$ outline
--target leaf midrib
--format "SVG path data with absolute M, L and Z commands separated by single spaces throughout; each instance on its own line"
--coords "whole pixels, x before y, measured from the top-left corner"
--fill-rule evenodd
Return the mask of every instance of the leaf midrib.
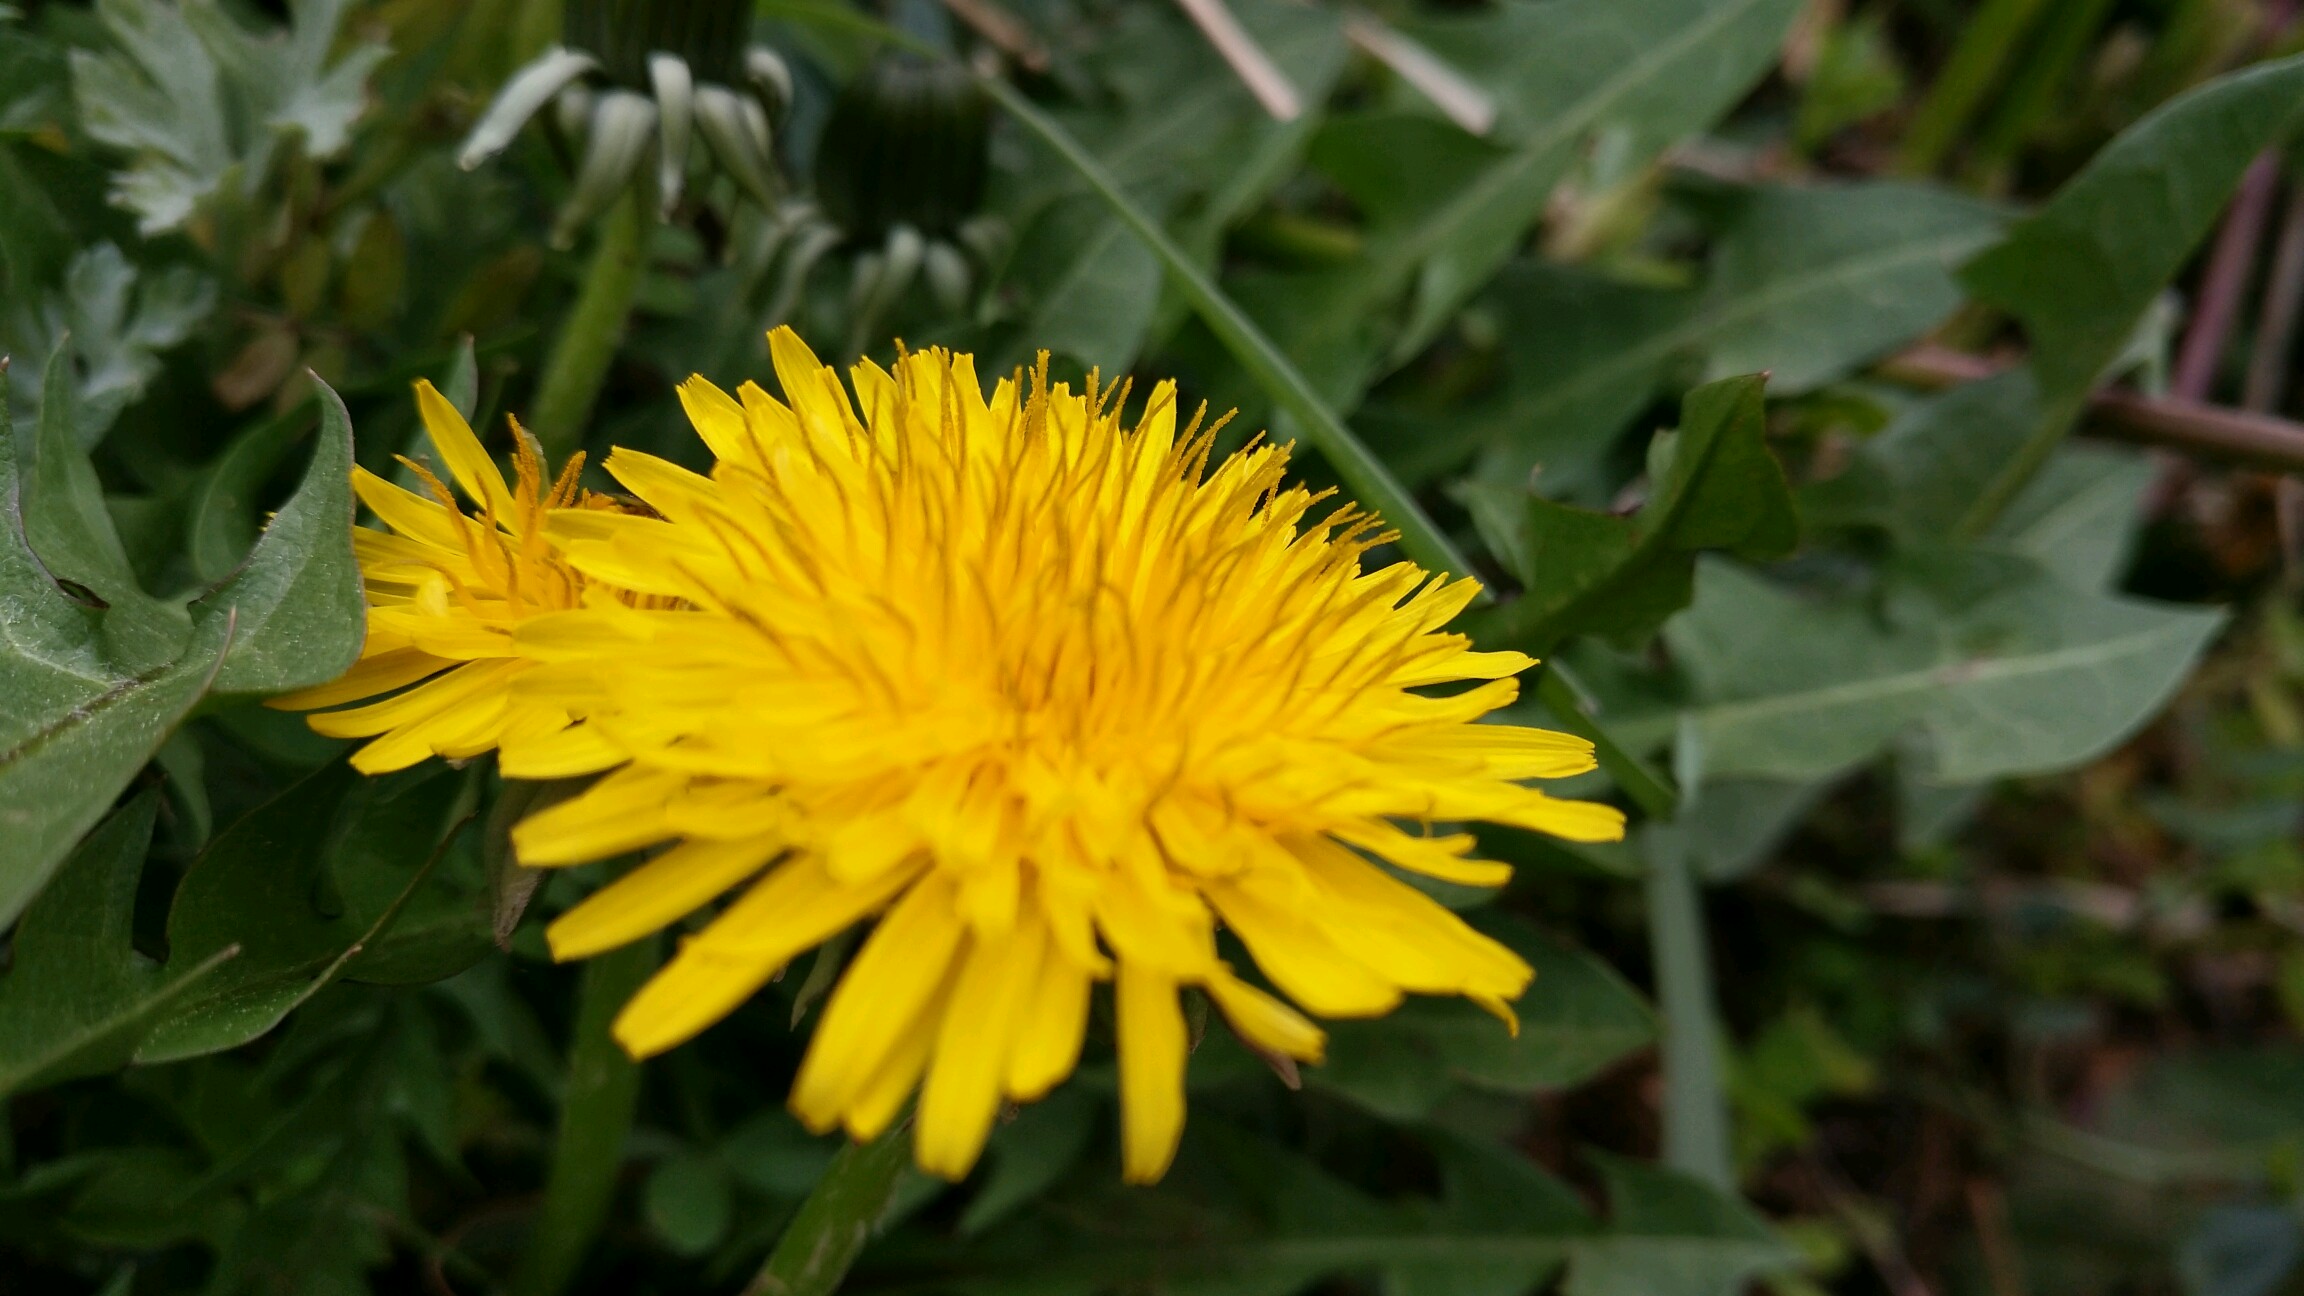
M 1716 36 L 1717 32 L 1769 0 L 1743 0 L 1739 3 L 1723 5 L 1673 38 L 1652 45 L 1619 73 L 1552 119 L 1551 125 L 1530 135 L 1522 145 L 1485 172 L 1455 200 L 1443 206 L 1437 216 L 1416 226 L 1417 236 L 1386 243 L 1386 255 L 1375 262 L 1378 273 L 1372 277 L 1379 286 L 1409 274 L 1501 192 L 1519 181 L 1555 150 L 1565 147 L 1584 131 L 1597 123 L 1612 105 L 1650 77 Z
M 1696 709 L 1695 714 L 1703 724 L 1735 723 L 1882 699 L 1943 688 L 1949 693 L 1969 684 L 1997 682 L 2100 664 L 2147 653 L 2161 641 L 2180 639 L 2198 632 L 2208 617 L 2189 617 L 2128 634 L 2078 645 L 2017 656 L 1973 658 L 1932 664 L 1924 669 L 1870 677 L 1838 685 L 1724 703 Z

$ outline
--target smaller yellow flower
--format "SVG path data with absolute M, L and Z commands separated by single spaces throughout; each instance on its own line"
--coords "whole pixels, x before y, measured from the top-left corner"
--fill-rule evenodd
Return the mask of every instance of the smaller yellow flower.
M 418 381 L 414 393 L 429 439 L 450 476 L 479 514 L 468 516 L 446 484 L 419 462 L 400 459 L 428 488 L 429 499 L 355 466 L 352 481 L 358 497 L 391 530 L 355 529 L 354 538 L 369 603 L 366 638 L 360 661 L 336 681 L 270 700 L 272 707 L 300 710 L 330 707 L 391 692 L 386 700 L 309 717 L 311 728 L 330 737 L 375 738 L 351 757 L 353 766 L 370 775 L 405 768 L 433 755 L 464 758 L 561 734 L 571 719 L 559 706 L 516 695 L 511 683 L 534 664 L 514 646 L 513 628 L 530 617 L 577 607 L 590 581 L 564 562 L 545 530 L 548 514 L 565 509 L 620 510 L 615 500 L 579 490 L 580 452 L 548 483 L 540 449 L 514 420 L 516 480 L 509 485 L 460 413 L 428 382 Z

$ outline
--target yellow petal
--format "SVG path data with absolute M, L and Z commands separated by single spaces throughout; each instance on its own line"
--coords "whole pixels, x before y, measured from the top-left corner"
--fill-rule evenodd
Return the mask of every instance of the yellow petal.
M 692 375 L 677 388 L 678 398 L 698 434 L 718 460 L 755 459 L 749 451 L 747 431 L 742 407 L 726 393 L 699 375 Z
M 1325 931 L 1299 915 L 1280 908 L 1238 886 L 1226 886 L 1209 891 L 1219 913 L 1247 947 L 1264 973 L 1296 1002 L 1322 1017 L 1366 1017 L 1386 1013 L 1400 1001 L 1400 988 L 1334 943 Z
M 1022 1008 L 1016 1044 L 1010 1052 L 1004 1084 L 1008 1097 L 1019 1102 L 1040 1098 L 1073 1072 L 1082 1046 L 1089 1009 L 1092 974 L 1053 945 L 1045 956 L 1028 1001 Z
M 498 758 L 505 777 L 532 780 L 549 780 L 599 772 L 625 761 L 630 753 L 611 741 L 597 725 L 579 724 L 532 736 L 508 736 Z
M 264 704 L 275 709 L 304 710 L 328 707 L 395 690 L 427 678 L 457 664 L 407 647 L 365 656 L 332 682 L 270 698 Z
M 685 842 L 645 863 L 590 896 L 552 922 L 545 933 L 555 960 L 564 962 L 601 953 L 656 932 L 749 878 L 784 848 L 782 842 L 768 839 L 730 842 Z
M 963 957 L 940 1028 L 922 1094 L 916 1130 L 916 1159 L 923 1170 L 955 1180 L 965 1177 L 977 1160 L 999 1108 L 1004 1077 L 1022 1011 L 1040 971 L 1046 944 L 1044 928 L 1029 918 L 1004 935 L 978 938 Z
M 1378 855 L 1401 868 L 1460 885 L 1480 887 L 1499 887 L 1508 882 L 1513 872 L 1509 866 L 1495 862 L 1465 858 L 1476 842 L 1468 833 L 1438 838 L 1412 835 L 1379 820 L 1337 828 L 1338 837 Z
M 1130 1183 L 1153 1183 L 1163 1176 L 1174 1156 L 1184 1124 L 1187 1034 L 1174 980 L 1159 972 L 1122 961 L 1117 977 L 1116 1004 L 1123 1120 L 1123 1176 Z
M 428 380 L 420 379 L 414 384 L 419 411 L 429 438 L 455 482 L 485 511 L 492 512 L 497 522 L 508 530 L 518 530 L 519 520 L 513 496 L 496 464 L 488 455 L 464 418 Z
M 425 719 L 447 708 L 460 705 L 503 682 L 511 673 L 508 663 L 490 662 L 464 665 L 385 700 L 360 707 L 311 715 L 306 722 L 314 731 L 330 737 L 362 737 L 383 733 L 396 727 Z
M 843 445 L 854 415 L 832 369 L 824 365 L 791 328 L 781 326 L 769 333 L 771 360 L 786 397 L 803 431 L 810 437 L 828 445 Z
M 627 1005 L 614 1022 L 613 1036 L 635 1057 L 651 1056 L 678 1045 L 728 1014 L 796 954 L 825 940 L 864 917 L 886 899 L 888 892 L 843 887 L 829 879 L 816 860 L 803 856 L 786 861 L 752 887 L 702 933 L 687 940 L 671 961 Z
M 949 916 L 953 893 L 948 882 L 932 873 L 895 904 L 839 979 L 789 1095 L 792 1110 L 809 1127 L 820 1132 L 833 1126 L 872 1078 L 873 1069 L 913 1027 L 922 1006 L 941 990 L 961 936 L 961 926 Z
M 404 536 L 461 558 L 464 553 L 463 543 L 447 508 L 438 503 L 385 480 L 356 465 L 352 471 L 353 488 L 362 503 L 390 528 Z
M 1228 967 L 1220 967 L 1203 985 L 1233 1028 L 1251 1044 L 1266 1051 L 1314 1063 L 1322 1061 L 1325 1037 L 1319 1028 L 1285 1004 L 1235 976 Z
M 520 862 L 533 867 L 577 863 L 611 856 L 661 840 L 668 834 L 664 824 L 664 810 L 685 781 L 680 776 L 650 769 L 629 768 L 610 774 L 579 795 L 535 813 L 514 828 L 512 838 Z

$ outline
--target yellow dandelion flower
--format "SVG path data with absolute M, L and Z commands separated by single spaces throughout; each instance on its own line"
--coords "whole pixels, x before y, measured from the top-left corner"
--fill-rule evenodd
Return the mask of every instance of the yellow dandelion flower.
M 856 401 L 789 329 L 770 340 L 788 406 L 749 384 L 734 398 L 693 377 L 680 396 L 719 463 L 710 477 L 622 449 L 605 466 L 654 516 L 556 512 L 547 525 L 586 578 L 657 599 L 652 609 L 604 598 L 518 624 L 517 646 L 542 661 L 513 691 L 583 721 L 548 742 L 503 753 L 512 777 L 605 772 L 586 792 L 526 819 L 514 833 L 524 863 L 560 866 L 670 845 L 551 924 L 556 957 L 582 958 L 642 937 L 744 886 L 622 1010 L 615 1034 L 638 1057 L 669 1049 L 726 1015 L 799 954 L 869 917 L 878 920 L 831 995 L 790 1097 L 805 1124 L 875 1137 L 918 1088 L 915 1157 L 927 1171 L 957 1178 L 976 1160 L 1002 1102 L 1036 1099 L 1074 1070 L 1095 981 L 1114 982 L 1126 1177 L 1147 1182 L 1164 1173 L 1183 1126 L 1187 1031 L 1178 993 L 1197 986 L 1256 1049 L 1316 1062 L 1324 1036 L 1309 1018 L 1384 1014 L 1407 993 L 1465 995 L 1505 1018 L 1532 975 L 1524 962 L 1373 861 L 1462 884 L 1500 884 L 1506 867 L 1470 858 L 1471 837 L 1430 833 L 1433 823 L 1483 819 L 1589 841 L 1619 837 L 1623 817 L 1609 806 L 1553 799 L 1523 782 L 1591 769 L 1590 744 L 1569 735 L 1478 721 L 1514 698 L 1525 655 L 1480 651 L 1444 628 L 1478 588 L 1400 563 L 1363 571 L 1365 552 L 1385 540 L 1374 517 L 1285 482 L 1286 449 L 1258 443 L 1210 467 L 1215 428 L 1179 420 L 1173 384 L 1159 385 L 1132 426 L 1122 425 L 1123 392 L 1008 378 L 987 399 L 969 356 L 930 351 L 852 369 Z M 1219 955 L 1218 927 L 1233 933 L 1286 1002 L 1245 979 Z
M 570 715 L 555 703 L 517 696 L 510 684 L 535 664 L 516 649 L 512 629 L 527 618 L 578 607 L 588 580 L 562 560 L 544 523 L 555 510 L 617 507 L 575 485 L 583 456 L 573 456 L 556 479 L 547 479 L 540 450 L 516 421 L 515 482 L 508 484 L 459 412 L 428 382 L 418 381 L 415 396 L 428 438 L 451 477 L 479 514 L 467 515 L 447 485 L 421 463 L 401 458 L 429 493 L 417 494 L 355 466 L 352 481 L 358 497 L 390 530 L 355 529 L 354 538 L 369 604 L 363 655 L 346 674 L 333 682 L 273 699 L 269 705 L 286 709 L 319 709 L 391 693 L 385 700 L 309 717 L 311 728 L 330 737 L 374 738 L 351 757 L 353 766 L 371 775 L 407 767 L 435 754 L 458 759 L 556 736 L 570 725 Z

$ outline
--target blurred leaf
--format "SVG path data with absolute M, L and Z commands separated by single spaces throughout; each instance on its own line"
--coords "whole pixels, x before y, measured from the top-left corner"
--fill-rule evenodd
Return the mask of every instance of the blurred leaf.
M 1158 259 L 1094 196 L 1077 196 L 1044 207 L 1018 244 L 1033 249 L 1007 281 L 1025 292 L 1034 304 L 1017 336 L 1020 345 L 1046 349 L 1109 374 L 1125 373 L 1133 362 L 1158 307 L 1162 273 Z M 992 365 L 988 372 L 1004 372 L 1002 366 Z
M 1093 1293 L 1119 1285 L 1160 1291 L 1288 1295 L 1333 1276 L 1380 1274 L 1383 1290 L 1401 1296 L 1514 1296 L 1536 1288 L 1567 1264 L 1566 1292 L 1584 1296 L 1731 1296 L 1757 1270 L 1789 1260 L 1789 1252 L 1748 1208 L 1694 1180 L 1660 1169 L 1595 1153 L 1612 1218 L 1597 1223 L 1570 1189 L 1513 1151 L 1432 1133 L 1443 1184 L 1439 1198 L 1379 1202 L 1292 1153 L 1228 1129 L 1207 1141 L 1239 1197 L 1203 1205 L 1174 1185 L 1081 1203 L 1110 1228 L 1088 1237 L 1051 1231 L 1045 1219 L 1022 1219 L 956 1256 L 949 1243 L 906 1251 L 883 1244 L 865 1263 L 892 1276 L 932 1275 L 937 1288 L 965 1292 Z
M 1709 377 L 1768 370 L 1772 391 L 1796 395 L 1842 376 L 1926 331 L 1961 300 L 1952 267 L 1998 230 L 1998 212 L 1966 196 L 1933 186 L 1879 181 L 1854 184 L 1756 187 L 1737 202 L 1714 252 L 1708 284 L 1698 293 L 1614 283 L 1580 270 L 1516 268 L 1499 277 L 1490 297 L 1503 312 L 1502 338 L 1510 366 L 1502 398 L 1465 428 L 1491 452 L 1480 477 L 1517 483 L 1536 465 L 1546 469 L 1536 485 L 1553 498 L 1582 493 L 1581 468 L 1598 460 L 1631 417 L 1647 405 L 1676 361 L 1699 361 Z
M 2142 1065 L 2108 1096 L 2100 1124 L 2110 1136 L 2171 1153 L 2238 1150 L 2251 1154 L 2263 1154 L 2304 1136 L 2304 1092 L 2293 1082 L 2304 1062 L 2304 1050 L 2285 1042 L 2249 1047 L 2200 1048 L 2165 1052 Z
M 1724 231 L 1712 260 L 1704 305 L 1708 378 L 1768 370 L 1772 391 L 1792 396 L 1832 380 L 1927 331 L 1957 306 L 1962 296 L 1951 272 L 1961 259 L 1989 242 L 2001 226 L 2000 212 L 1966 195 L 1935 186 L 1886 181 L 1832 185 L 1759 187 L 1750 192 Z
M 1312 158 L 1361 208 L 1370 221 L 1365 255 L 1335 271 L 1244 277 L 1238 294 L 1327 398 L 1350 406 L 1374 375 L 1419 352 L 1508 258 L 1578 159 L 1600 139 L 1619 172 L 1638 170 L 1670 144 L 1709 125 L 1740 98 L 1774 61 L 1778 41 L 1799 10 L 1798 0 L 1666 0 L 1634 6 L 1611 0 L 1568 0 L 1540 5 L 1522 0 L 1473 16 L 1413 25 L 1409 34 L 1498 94 L 1507 110 L 1490 140 L 1477 140 L 1422 114 L 1374 113 L 1338 119 L 1323 128 L 1313 143 Z M 1408 311 L 1397 333 L 1387 336 L 1383 318 L 1405 297 Z
M 100 1073 L 126 1064 L 148 1024 L 235 953 L 225 948 L 181 969 L 166 969 L 133 950 L 130 932 L 137 888 L 153 824 L 157 795 L 148 791 L 129 802 L 91 833 L 23 916 L 12 941 L 12 967 L 0 981 L 0 1096 L 75 1076 Z
M 1077 1087 L 1066 1087 L 1027 1107 L 994 1131 L 985 1151 L 990 1163 L 978 1188 L 959 1217 L 957 1227 L 962 1236 L 979 1234 L 1046 1192 L 1083 1158 L 1096 1127 L 1100 1104 Z
M 1737 1164 L 1754 1167 L 1779 1152 L 1794 1151 L 1807 1145 L 1815 1132 L 1807 1110 L 1825 1098 L 1855 1098 L 1870 1092 L 1878 1080 L 1873 1065 L 1838 1033 L 1822 1013 L 1802 1005 L 1769 1022 L 1732 1058 L 1728 1088 L 1736 1110 L 1735 1138 Z
M 1695 796 L 1684 799 L 1678 822 L 1685 828 L 1689 867 L 1700 880 L 1716 884 L 1736 880 L 1761 865 L 1808 816 L 1832 787 L 1825 779 L 1793 780 L 1728 777 L 1704 780 Z
M 769 1108 L 745 1121 L 725 1138 L 717 1151 L 735 1176 L 747 1186 L 772 1196 L 797 1199 L 808 1193 L 822 1175 L 839 1146 L 835 1140 L 809 1134 L 791 1115 L 779 1108 Z
M 2040 418 L 2039 392 L 2030 371 L 2021 368 L 1921 398 L 1877 435 L 1859 444 L 1842 473 L 1801 491 L 1803 515 L 1819 528 L 1859 525 L 1878 526 L 1906 545 L 1943 541 Z M 2078 589 L 2103 590 L 2123 568 L 2139 522 L 2137 503 L 2152 474 L 2148 460 L 2137 452 L 2092 445 L 2061 446 L 1982 540 L 1989 545 L 2027 555 Z
M 1460 999 L 1414 999 L 1383 1019 L 1331 1022 L 1327 1062 L 1304 1071 L 1307 1083 L 1343 1093 L 1369 1109 L 1397 1120 L 1428 1117 L 1458 1084 L 1499 1093 L 1524 1094 L 1572 1088 L 1654 1040 L 1654 1019 L 1643 999 L 1610 968 L 1588 954 L 1563 947 L 1519 921 L 1504 915 L 1480 914 L 1476 924 L 1526 958 L 1536 970 L 1536 978 L 1515 1008 L 1521 1023 L 1516 1036 L 1492 1015 Z
M 2304 1232 L 2294 1208 L 2287 1205 L 2223 1206 L 2212 1208 L 2182 1241 L 2176 1263 L 2186 1296 L 2273 1296 L 2304 1258 Z
M 184 548 L 196 578 L 211 585 L 223 582 L 246 560 L 263 528 L 257 505 L 258 495 L 299 439 L 312 430 L 319 413 L 316 402 L 302 402 L 292 409 L 258 423 L 238 435 L 197 480 L 186 509 Z
M 1821 525 L 1869 524 L 1883 527 L 1904 541 L 1935 540 L 1948 536 L 1997 472 L 2015 455 L 2041 416 L 2041 397 L 2032 371 L 2021 367 L 1917 400 L 1876 436 L 1859 445 L 1843 473 L 1803 491 L 1803 512 Z
M 127 669 L 140 671 L 172 658 L 182 647 L 189 627 L 187 613 L 144 592 L 115 527 L 92 462 L 74 438 L 77 417 L 69 351 L 61 345 L 51 354 L 46 369 L 37 435 L 17 493 L 24 536 L 55 584 L 82 602 L 102 605 L 100 635 L 104 650 Z
M 642 1197 L 642 1213 L 651 1231 L 677 1256 L 698 1256 L 710 1250 L 727 1233 L 734 1207 L 726 1169 L 710 1157 L 684 1152 L 661 1159 L 646 1179 Z
M 431 770 L 364 780 L 339 763 L 308 777 L 218 834 L 186 873 L 170 909 L 167 928 L 172 961 L 206 958 L 214 951 L 237 947 L 241 954 L 158 1024 L 137 1050 L 139 1062 L 169 1061 L 233 1047 L 267 1033 L 292 1010 L 339 976 L 396 952 L 386 936 L 436 864 L 460 781 L 454 774 Z M 485 915 L 471 904 L 472 955 L 439 975 L 459 970 L 489 947 Z
M 229 612 L 236 620 L 236 636 L 211 686 L 217 693 L 276 693 L 326 682 L 340 674 L 357 660 L 365 631 L 365 601 L 359 567 L 353 552 L 352 429 L 341 399 L 323 383 L 319 383 L 320 422 L 313 455 L 300 487 L 273 517 L 242 564 L 227 580 L 192 604 L 199 615 L 212 618 Z
M 69 439 L 70 398 L 62 353 L 51 359 L 39 465 L 29 473 L 7 409 L 5 372 L 0 370 L 0 596 L 9 612 L 0 622 L 0 724 L 0 878 L 0 928 L 15 920 L 87 829 L 94 825 L 204 691 L 233 634 L 230 617 L 211 617 L 189 633 L 180 612 L 143 595 L 113 532 L 89 464 Z
M 384 46 L 359 41 L 330 63 L 347 0 L 290 0 L 288 28 L 252 35 L 215 0 L 99 0 L 97 11 L 119 51 L 101 54 L 76 49 L 72 57 L 74 91 L 88 133 L 100 141 L 131 152 L 134 160 L 115 178 L 114 201 L 138 214 L 141 231 L 148 236 L 185 225 L 200 202 L 223 189 L 250 196 L 262 185 L 279 142 L 296 136 L 306 157 L 331 158 L 347 145 L 351 125 L 365 108 L 365 77 L 386 54 Z
M 1506 368 L 1503 390 L 1494 402 L 1466 416 L 1453 416 L 1431 430 L 1411 453 L 1431 458 L 1427 473 L 1444 470 L 1471 452 L 1493 447 L 1495 461 L 1484 465 L 1480 480 L 1526 490 L 1531 483 L 1549 497 L 1595 502 L 1615 487 L 1597 472 L 1621 431 L 1654 397 L 1683 348 L 1699 345 L 1707 330 L 1698 324 L 1699 293 L 1629 283 L 1580 267 L 1524 260 L 1504 268 L 1483 300 L 1497 308 Z
M 1760 1271 L 1788 1262 L 1790 1251 L 1747 1206 L 1696 1181 L 1662 1169 L 1616 1157 L 1593 1154 L 1613 1208 L 1607 1235 L 1579 1246 L 1576 1261 L 1563 1291 L 1569 1296 L 1732 1296 Z
M 1203 268 L 1213 268 L 1222 229 L 1286 177 L 1319 119 L 1316 109 L 1291 122 L 1273 121 L 1222 62 L 1208 57 L 1204 38 L 1179 15 L 1143 6 L 1117 12 L 1118 29 L 1089 56 L 1083 69 L 1109 88 L 1111 103 L 1061 115 L 1149 214 L 1167 224 Z M 1163 308 L 1160 261 L 1111 210 L 1064 177 L 1060 188 L 1033 188 L 1010 208 L 1024 227 L 1008 282 L 1024 290 L 1030 311 L 982 368 L 1001 373 L 1042 347 L 1115 375 L 1131 368 Z M 1334 12 L 1272 0 L 1235 4 L 1234 13 L 1311 105 L 1324 100 L 1344 65 L 1346 47 Z
M 1765 442 L 1762 378 L 1754 376 L 1717 381 L 1688 393 L 1679 431 L 1658 434 L 1649 451 L 1650 498 L 1630 518 L 1584 510 L 1527 494 L 1516 519 L 1490 492 L 1474 498 L 1485 532 L 1526 586 L 1520 597 L 1474 626 L 1485 643 L 1523 645 L 1543 655 L 1568 636 L 1589 633 L 1625 636 L 1648 633 L 1690 600 L 1697 553 L 1720 548 L 1751 558 L 1782 557 L 1797 544 L 1800 526 L 1780 467 Z
M 2143 519 L 2140 503 L 2154 475 L 2153 463 L 2139 451 L 2089 444 L 2063 446 L 1997 523 L 1987 542 L 2031 558 L 2051 574 L 2077 589 L 2100 591 L 2112 590 L 2126 567 L 2135 536 Z
M 1963 532 L 1982 531 L 2019 492 L 2081 412 L 2087 396 L 2165 286 L 2179 271 L 2216 218 L 2255 155 L 2291 135 L 2304 107 L 2304 56 L 2256 65 L 2205 84 L 2163 105 L 2109 143 L 2038 212 L 2012 228 L 2005 240 L 1968 264 L 1962 278 L 1979 299 L 2008 311 L 2022 323 L 2031 343 L 2030 369 L 2039 388 L 2040 412 L 2024 440 L 1961 517 Z
M 1436 193 L 1404 187 L 1382 195 L 1345 184 L 1371 210 L 1371 279 L 1405 286 L 1413 274 L 1413 301 L 1405 329 L 1391 349 L 1395 363 L 1421 349 L 1505 260 L 1575 159 L 1588 149 L 1605 153 L 1616 174 L 1627 175 L 1724 114 L 1770 67 L 1800 5 L 1786 0 L 1662 0 L 1636 5 L 1597 0 L 1570 3 L 1512 3 L 1480 15 L 1411 23 L 1408 33 L 1497 93 L 1504 110 L 1493 138 L 1506 152 L 1492 164 Z
M 189 266 L 176 265 L 154 274 L 141 273 L 112 243 L 104 242 L 77 253 L 65 271 L 61 290 L 43 295 L 27 292 L 0 323 L 0 342 L 24 355 L 48 355 L 60 344 L 69 348 L 78 409 L 72 438 L 83 451 L 98 444 L 124 407 L 141 397 L 161 366 L 158 353 L 183 342 L 210 313 L 216 298 L 216 285 Z
M 1823 37 L 1814 67 L 1802 94 L 1794 129 L 1794 138 L 1804 149 L 1814 149 L 1843 128 L 1894 106 L 1904 96 L 1905 77 L 1889 38 L 1883 10 L 1869 9 L 1833 24 Z
M 1910 729 L 1924 736 L 1928 779 L 1946 784 L 2069 768 L 2104 753 L 2155 714 L 2223 623 L 2223 613 L 2086 593 L 2068 586 L 2025 560 L 1986 553 L 1947 553 L 1908 564 L 1877 600 L 1803 597 L 1725 561 L 1702 565 L 1693 606 L 1666 628 L 1667 640 L 1700 699 L 1683 714 L 1708 773 L 1800 779 L 1825 776 L 1873 756 Z

